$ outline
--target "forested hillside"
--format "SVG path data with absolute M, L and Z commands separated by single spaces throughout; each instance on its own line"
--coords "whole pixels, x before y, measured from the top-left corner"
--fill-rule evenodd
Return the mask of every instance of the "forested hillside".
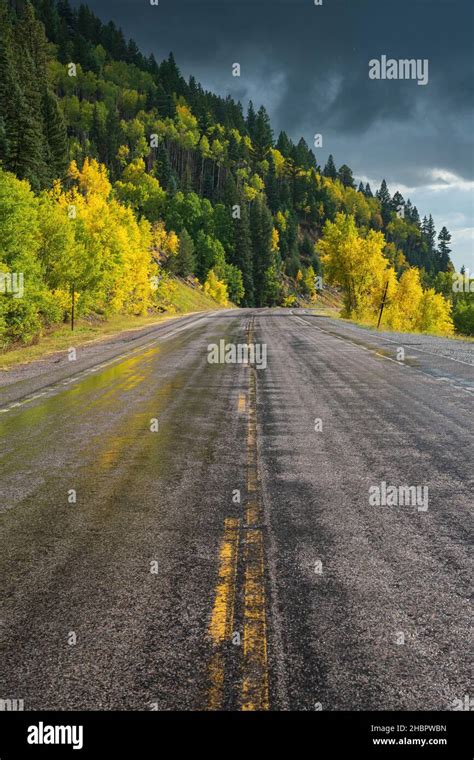
M 46 326 L 68 319 L 73 287 L 78 314 L 142 313 L 160 306 L 172 274 L 196 279 L 215 300 L 249 306 L 290 305 L 300 299 L 315 299 L 320 281 L 342 288 L 345 316 L 374 320 L 383 295 L 387 291 L 386 325 L 399 329 L 452 331 L 452 318 L 458 330 L 474 331 L 472 294 L 453 294 L 449 231 L 444 227 L 437 236 L 431 216 L 420 221 L 417 209 L 397 192 L 392 198 L 384 180 L 375 194 L 368 185 L 356 187 L 350 167 L 337 168 L 331 155 L 323 168 L 303 138 L 295 145 L 283 131 L 276 137 L 265 108 L 250 105 L 245 115 L 241 104 L 205 91 L 192 77 L 185 82 L 172 55 L 159 64 L 153 56 L 146 57 L 112 22 L 104 24 L 85 6 L 73 10 L 67 0 L 0 0 L 0 261 L 5 292 L 0 293 L 0 333 L 3 346 L 14 340 L 30 340 Z M 24 273 L 24 298 L 14 291 L 14 273 Z

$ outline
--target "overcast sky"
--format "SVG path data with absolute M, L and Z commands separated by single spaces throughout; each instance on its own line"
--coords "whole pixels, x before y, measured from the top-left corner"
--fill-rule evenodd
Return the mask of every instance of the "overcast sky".
M 337 166 L 347 162 L 358 180 L 369 181 L 375 190 L 385 176 L 392 194 L 397 188 L 417 205 L 421 216 L 432 211 L 438 231 L 445 223 L 453 235 L 453 259 L 458 268 L 463 263 L 474 272 L 474 97 L 473 0 L 322 0 L 323 6 L 315 6 L 314 0 L 159 0 L 159 6 L 152 6 L 150 0 L 89 0 L 88 4 L 104 21 L 114 20 L 128 37 L 133 37 L 145 54 L 153 52 L 159 61 L 172 50 L 184 76 L 194 75 L 206 89 L 241 100 L 245 106 L 251 98 L 257 107 L 263 103 L 270 114 L 276 135 L 283 128 L 296 142 L 302 135 L 311 147 L 315 133 L 323 134 L 323 147 L 314 152 L 322 165 L 332 152 Z M 411 80 L 373 80 L 369 78 L 369 60 L 382 57 L 428 59 L 429 84 L 422 86 Z M 232 63 L 241 63 L 241 78 L 232 77 Z

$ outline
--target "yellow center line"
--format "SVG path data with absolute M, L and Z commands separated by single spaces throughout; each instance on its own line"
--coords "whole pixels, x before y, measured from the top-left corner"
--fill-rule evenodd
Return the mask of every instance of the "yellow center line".
M 243 577 L 243 649 L 241 687 L 239 699 L 240 708 L 245 711 L 268 710 L 270 706 L 265 584 L 265 555 L 263 535 L 263 512 L 259 489 L 256 411 L 256 380 L 255 371 L 249 367 L 249 382 L 248 395 L 239 394 L 238 413 L 247 412 L 247 460 L 246 464 L 247 490 L 244 529 L 240 525 L 240 519 L 226 518 L 224 525 L 224 534 L 219 553 L 219 569 L 213 608 L 207 633 L 215 646 L 209 667 L 209 679 L 208 710 L 217 710 L 222 708 L 224 698 L 226 659 L 225 645 L 233 637 L 237 586 L 237 575 L 239 548 L 239 541 L 243 536 L 243 559 L 242 563 Z M 253 328 L 250 323 L 247 333 L 248 343 L 253 342 Z
M 266 612 L 264 568 L 264 552 L 262 531 L 258 529 L 248 529 L 246 534 L 245 549 L 245 560 L 246 564 L 244 592 L 244 662 L 241 709 L 245 711 L 269 710 L 269 702 L 267 639 Z
M 245 574 L 244 581 L 244 615 L 243 652 L 244 656 L 241 698 L 241 709 L 244 711 L 269 710 L 269 686 L 265 583 L 265 559 L 262 528 L 263 518 L 262 504 L 258 494 L 258 476 L 256 410 L 256 376 L 252 370 L 249 377 L 248 427 L 247 438 L 247 481 L 248 495 L 246 513 L 246 531 L 244 547 Z M 249 343 L 253 338 L 253 331 L 249 329 Z
M 215 595 L 214 604 L 208 629 L 208 633 L 216 649 L 209 666 L 209 678 L 210 684 L 208 700 L 208 709 L 213 710 L 219 709 L 222 703 L 225 666 L 223 644 L 232 637 L 233 629 L 239 534 L 239 519 L 227 518 L 224 524 L 224 534 L 219 553 L 219 572 Z

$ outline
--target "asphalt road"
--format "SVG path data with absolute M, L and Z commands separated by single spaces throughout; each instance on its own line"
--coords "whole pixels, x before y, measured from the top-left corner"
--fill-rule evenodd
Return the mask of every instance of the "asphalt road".
M 256 310 L 194 316 L 80 352 L 75 363 L 62 358 L 0 388 L 0 579 L 0 699 L 24 699 L 25 710 L 149 709 L 447 710 L 472 691 L 469 679 L 469 508 L 472 501 L 472 409 L 474 393 L 474 344 L 446 342 L 447 350 L 418 341 L 398 341 L 303 312 Z M 208 363 L 208 344 L 265 344 L 267 366 Z M 368 494 L 380 484 L 429 488 L 428 504 L 373 505 Z

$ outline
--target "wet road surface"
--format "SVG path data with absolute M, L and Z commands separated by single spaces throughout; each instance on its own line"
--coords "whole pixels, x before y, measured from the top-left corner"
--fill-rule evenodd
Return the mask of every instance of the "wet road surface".
M 0 699 L 24 699 L 26 709 L 46 710 L 107 709 L 152 709 L 445 710 L 469 692 L 469 509 L 472 503 L 472 417 L 474 366 L 410 347 L 400 362 L 396 346 L 372 334 L 303 312 L 243 310 L 187 318 L 137 337 L 132 346 L 103 346 L 76 364 L 0 388 L 0 579 Z M 267 368 L 243 364 L 209 364 L 207 347 L 222 340 L 235 344 L 265 344 Z M 429 487 L 429 507 L 372 505 L 369 489 L 384 484 Z

